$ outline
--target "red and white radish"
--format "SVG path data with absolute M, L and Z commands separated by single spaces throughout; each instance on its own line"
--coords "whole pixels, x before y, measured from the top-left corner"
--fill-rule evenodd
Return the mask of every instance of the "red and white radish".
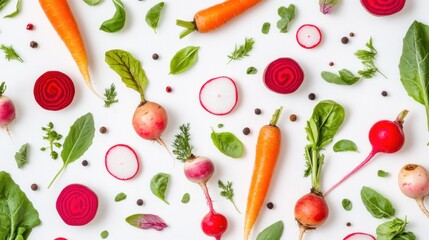
M 75 93 L 75 88 L 72 80 L 65 74 L 61 72 L 57 71 L 48 71 L 43 74 L 36 80 L 33 91 L 34 96 L 37 103 L 43 108 L 47 110 L 56 111 L 61 110 L 65 108 L 70 105 L 73 100 Z
M 398 178 L 398 184 L 400 189 L 403 194 L 411 198 L 415 199 L 421 209 L 425 215 L 429 217 L 429 212 L 424 203 L 424 198 L 429 195 L 429 172 L 422 166 L 415 164 L 407 164 L 399 171 Z
M 67 186 L 62 190 L 57 199 L 56 204 L 56 208 L 58 213 L 62 219 L 65 223 L 71 226 L 82 226 L 87 224 L 93 220 L 96 215 L 98 207 L 98 197 L 92 190 L 85 186 L 80 184 L 72 184 Z
M 296 219 L 299 225 L 300 231 L 299 239 L 301 240 L 306 230 L 311 229 L 315 229 L 321 225 L 325 222 L 329 215 L 329 209 L 327 204 L 322 194 L 317 192 L 313 191 L 301 197 L 296 203 L 294 210 L 295 219 Z
M 212 114 L 217 115 L 225 115 L 229 113 L 234 109 L 237 104 L 238 100 L 238 92 L 237 87 L 235 83 L 231 78 L 224 76 L 213 78 L 204 83 L 200 90 L 199 95 L 199 100 L 202 107 L 207 111 Z
M 335 184 L 329 189 L 325 192 L 325 196 L 341 184 L 370 161 L 377 153 L 395 153 L 401 149 L 405 141 L 405 137 L 403 131 L 403 127 L 404 119 L 408 113 L 408 111 L 404 109 L 398 116 L 395 121 L 386 120 L 382 120 L 375 123 L 371 128 L 369 132 L 369 140 L 372 146 L 372 149 L 367 158 Z
M 386 16 L 394 14 L 400 12 L 403 8 L 405 4 L 406 0 L 362 0 L 360 1 L 362 5 L 366 10 L 368 12 L 373 15 L 378 16 Z
M 114 177 L 120 180 L 129 180 L 135 177 L 140 169 L 140 165 L 138 157 L 136 153 L 130 146 L 123 144 L 118 144 L 113 146 L 106 152 L 105 159 L 105 166 L 108 172 Z
M 300 87 L 304 79 L 304 73 L 302 69 L 298 63 L 294 60 L 290 58 L 278 58 L 270 63 L 266 68 L 264 72 L 264 82 L 267 88 L 275 92 L 283 94 L 293 93 Z
M 132 120 L 132 124 L 134 129 L 139 136 L 144 139 L 156 141 L 162 145 L 165 145 L 160 137 L 166 128 L 168 121 L 167 113 L 164 108 L 160 105 L 154 102 L 142 102 L 137 108 L 134 113 Z
M 309 49 L 313 48 L 319 45 L 322 39 L 322 34 L 319 28 L 316 26 L 312 24 L 304 24 L 297 30 L 296 35 L 296 39 L 299 45 L 304 48 Z
M 188 180 L 195 183 L 200 184 L 201 184 L 208 181 L 212 176 L 214 172 L 214 166 L 212 161 L 206 157 L 198 156 L 199 157 L 192 158 L 187 160 L 184 164 L 184 173 Z
M 4 81 L 0 85 L 0 128 L 4 129 L 9 133 L 8 125 L 14 120 L 16 116 L 15 107 L 11 99 L 3 95 L 7 87 L 6 86 Z
M 375 240 L 377 239 L 373 236 L 367 233 L 359 232 L 354 232 L 356 233 L 352 233 L 346 236 L 343 240 Z
M 206 235 L 214 237 L 218 240 L 220 240 L 223 233 L 227 230 L 228 226 L 228 224 L 227 220 L 224 215 L 220 214 L 216 212 L 210 211 L 203 219 L 201 223 L 201 227 L 203 231 Z

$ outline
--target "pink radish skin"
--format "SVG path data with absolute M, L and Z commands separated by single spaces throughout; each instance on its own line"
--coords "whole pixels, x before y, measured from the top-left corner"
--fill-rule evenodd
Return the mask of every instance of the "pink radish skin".
M 140 164 L 136 153 L 130 146 L 123 144 L 118 144 L 113 146 L 106 152 L 105 159 L 105 165 L 108 172 L 114 177 L 120 180 L 130 180 L 136 176 L 140 168 Z
M 356 233 L 352 233 L 346 236 L 343 240 L 375 240 L 377 239 L 373 236 L 369 234 L 361 232 L 354 232 Z
M 365 9 L 366 11 L 375 16 L 385 16 L 392 15 L 401 11 L 403 8 L 406 2 L 406 0 L 361 0 L 360 2 Z
M 4 129 L 8 132 L 9 132 L 8 126 L 14 120 L 16 116 L 15 107 L 12 101 L 7 97 L 3 95 L 6 89 L 6 85 L 3 81 L 0 85 L 0 127 Z
M 322 40 L 322 34 L 320 30 L 317 26 L 310 24 L 303 24 L 297 31 L 296 35 L 296 39 L 299 45 L 304 48 L 309 49 L 311 49 L 319 45 Z
M 217 238 L 216 239 L 216 240 L 220 240 L 223 233 L 227 230 L 228 226 L 228 222 L 225 216 L 216 212 L 212 211 L 210 211 L 203 219 L 201 223 L 201 227 L 204 233 L 209 236 Z
M 156 141 L 165 146 L 161 139 L 161 136 L 166 128 L 168 121 L 167 114 L 164 108 L 160 105 L 154 102 L 142 102 L 137 108 L 134 113 L 132 120 L 132 124 L 137 134 L 144 139 Z
M 238 100 L 238 92 L 237 87 L 235 83 L 231 78 L 224 76 L 213 78 L 204 83 L 200 90 L 199 95 L 199 100 L 202 107 L 208 112 L 215 115 L 225 115 L 230 113 L 234 109 L 237 104 Z
M 408 111 L 404 109 L 398 116 L 395 121 L 386 120 L 382 120 L 375 123 L 371 128 L 369 132 L 369 140 L 372 146 L 372 149 L 367 158 L 335 184 L 329 189 L 325 193 L 325 197 L 333 190 L 341 184 L 370 161 L 377 153 L 394 153 L 400 150 L 404 144 L 405 138 L 403 131 L 403 125 L 404 119 L 408 113 Z
M 214 172 L 214 166 L 213 162 L 209 159 L 205 157 L 198 156 L 198 157 L 193 158 L 186 161 L 184 165 L 184 171 L 186 178 L 192 182 L 199 184 L 203 184 L 209 180 L 213 174 Z
M 400 189 L 403 194 L 411 198 L 415 199 L 424 214 L 429 217 L 429 212 L 424 203 L 424 198 L 429 195 L 429 172 L 423 167 L 419 165 L 415 164 L 407 164 L 399 171 L 398 178 L 398 184 Z

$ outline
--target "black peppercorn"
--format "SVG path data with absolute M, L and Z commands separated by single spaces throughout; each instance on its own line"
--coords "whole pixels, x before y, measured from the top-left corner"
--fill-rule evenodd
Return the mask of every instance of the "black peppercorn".
M 384 98 L 385 97 L 389 95 L 388 94 L 386 91 L 382 91 L 381 94 Z
M 260 115 L 262 113 L 261 109 L 257 108 L 254 110 L 254 111 L 256 115 Z
M 341 41 L 343 44 L 347 44 L 349 41 L 350 40 L 346 37 L 342 37 L 341 40 Z
M 38 190 L 38 185 L 34 183 L 31 185 L 31 190 L 36 191 Z
M 83 166 L 88 166 L 88 164 L 89 164 L 87 160 L 83 160 L 82 163 Z
M 316 99 L 316 95 L 314 93 L 310 93 L 308 96 L 309 99 L 311 100 L 315 100 Z
M 155 54 L 152 54 L 152 59 L 154 60 L 158 60 L 159 59 L 159 55 L 157 53 L 153 53 Z
M 104 127 L 100 127 L 99 131 L 101 134 L 105 134 L 107 132 L 107 128 L 103 126 Z
M 33 48 L 37 48 L 38 47 L 38 43 L 34 41 L 31 41 L 30 43 L 30 47 Z
M 136 203 L 138 206 L 142 206 L 144 202 L 143 201 L 142 199 L 138 199 L 136 202 Z
M 242 132 L 243 132 L 244 135 L 248 135 L 250 133 L 250 129 L 247 127 L 245 127 Z
M 269 209 L 273 209 L 274 208 L 274 204 L 272 202 L 268 202 L 270 203 L 267 203 L 267 208 Z

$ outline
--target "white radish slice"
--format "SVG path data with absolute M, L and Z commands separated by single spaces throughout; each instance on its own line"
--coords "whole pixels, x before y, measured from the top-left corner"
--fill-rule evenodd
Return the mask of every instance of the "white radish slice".
M 343 240 L 376 240 L 376 238 L 369 234 L 360 232 L 357 232 L 350 234 L 346 236 Z
M 320 29 L 314 25 L 310 24 L 304 24 L 297 30 L 296 37 L 298 44 L 304 48 L 310 49 L 315 47 L 320 44 L 320 43 L 322 39 L 322 35 Z
M 118 144 L 111 147 L 107 152 L 105 156 L 105 165 L 108 172 L 114 177 L 120 180 L 129 180 L 135 177 L 139 170 L 140 166 L 139 161 L 137 155 L 133 149 L 129 146 L 124 144 Z
M 233 110 L 236 105 L 238 101 L 238 91 L 235 82 L 230 78 L 225 76 L 221 76 L 209 80 L 201 87 L 199 95 L 199 100 L 202 107 L 207 111 L 212 114 L 217 115 L 225 115 L 229 113 Z

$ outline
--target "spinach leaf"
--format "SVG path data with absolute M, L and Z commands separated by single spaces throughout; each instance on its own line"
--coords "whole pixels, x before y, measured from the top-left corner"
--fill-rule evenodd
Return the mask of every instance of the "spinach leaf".
M 357 150 L 357 147 L 355 143 L 353 141 L 345 139 L 342 139 L 335 143 L 333 147 L 334 152 L 355 151 L 354 152 L 358 151 Z
M 244 146 L 242 142 L 233 134 L 229 132 L 222 132 L 218 133 L 213 130 L 213 127 L 212 129 L 211 138 L 213 143 L 218 149 L 220 151 L 224 154 L 230 157 L 235 158 L 239 158 L 243 156 L 244 152 Z
M 426 110 L 428 130 L 429 128 L 429 57 L 428 59 L 429 51 L 429 26 L 419 22 L 414 21 L 408 30 L 403 40 L 403 47 L 399 65 L 400 75 L 400 79 L 409 96 L 410 96 L 416 101 L 424 105 Z
M 278 8 L 278 15 L 279 15 L 281 19 L 277 21 L 277 26 L 281 33 L 285 33 L 287 32 L 289 23 L 295 18 L 295 6 L 292 4 L 291 4 L 287 7 L 281 6 L 283 7 Z
M 395 210 L 390 201 L 380 194 L 374 190 L 368 187 L 364 186 L 361 190 L 361 198 L 366 208 L 371 214 L 373 216 L 378 219 L 385 218 L 392 218 L 395 214 Z
M 283 221 L 280 221 L 276 222 L 264 229 L 263 231 L 258 234 L 256 240 L 280 240 L 283 233 L 284 227 Z
M 173 57 L 170 62 L 170 74 L 174 74 L 172 75 L 178 74 L 183 72 L 189 68 L 194 65 L 198 57 L 199 46 L 188 46 L 178 51 Z
M 98 4 L 103 0 L 83 0 L 84 2 L 91 6 L 93 6 Z
M 166 203 L 169 204 L 166 200 L 165 195 L 165 193 L 167 189 L 169 181 L 170 175 L 165 173 L 158 173 L 152 178 L 150 184 L 150 188 L 153 194 Z
M 21 168 L 28 163 L 28 158 L 27 156 L 29 144 L 27 142 L 26 144 L 22 145 L 19 150 L 15 155 L 14 157 L 17 164 L 18 168 Z
M 117 202 L 124 200 L 128 197 L 127 196 L 125 193 L 121 192 L 119 193 L 115 196 L 115 197 L 114 201 Z
M 417 239 L 414 233 L 410 232 L 404 232 L 400 234 L 395 236 L 392 240 L 415 240 Z
M 13 180 L 9 174 L 1 170 L 0 175 L 0 239 L 27 240 L 33 228 L 40 224 L 39 214 L 25 194 Z
M 92 144 L 94 136 L 95 131 L 93 115 L 91 113 L 87 113 L 76 120 L 70 128 L 69 132 L 65 139 L 63 144 L 63 148 L 60 155 L 63 161 L 63 165 L 49 185 L 48 189 L 64 169 L 71 163 L 72 163 L 82 156 L 89 148 Z
M 342 69 L 339 71 L 339 75 L 335 74 L 331 72 L 326 71 L 322 71 L 321 76 L 326 82 L 332 83 L 340 85 L 352 85 L 359 81 L 360 77 L 356 76 L 350 71 L 346 69 Z
M 20 13 L 21 5 L 21 0 L 18 0 L 16 4 L 16 10 L 10 14 L 9 14 L 3 17 L 6 18 L 11 18 L 16 16 Z
M 0 0 L 0 11 L 11 1 L 9 0 Z
M 400 235 L 405 232 L 404 231 L 407 224 L 407 221 L 402 220 L 398 218 L 396 218 L 392 220 L 379 225 L 376 230 L 377 238 L 379 240 L 390 240 L 395 239 L 395 237 Z
M 266 23 L 263 23 L 261 31 L 263 34 L 268 34 L 270 30 L 271 26 L 272 25 L 268 22 L 264 22 Z
M 120 30 L 124 27 L 126 19 L 126 12 L 123 3 L 119 0 L 113 0 L 116 9 L 115 13 L 113 17 L 103 22 L 101 26 L 100 25 L 100 30 L 111 33 L 116 32 Z
M 353 206 L 352 202 L 348 199 L 343 199 L 342 201 L 342 205 L 345 210 L 347 211 L 351 211 L 353 207 Z
M 256 74 L 257 73 L 257 69 L 254 67 L 249 67 L 246 71 L 247 74 Z
M 386 177 L 390 174 L 387 172 L 382 170 L 378 170 L 377 173 L 378 176 L 381 177 Z
M 157 4 L 150 9 L 149 10 L 146 15 L 145 20 L 148 25 L 156 32 L 156 30 L 158 25 L 162 10 L 163 10 L 165 3 L 163 2 L 161 2 Z
M 144 102 L 145 100 L 144 95 L 144 91 L 148 83 L 148 81 L 145 72 L 142 68 L 140 62 L 129 53 L 123 50 L 116 49 L 114 50 L 110 50 L 105 53 L 105 61 L 110 67 L 113 70 L 119 75 L 126 86 L 140 93 L 141 100 Z
M 185 193 L 182 197 L 181 201 L 184 205 L 185 204 L 189 203 L 190 199 L 190 194 L 189 193 Z

